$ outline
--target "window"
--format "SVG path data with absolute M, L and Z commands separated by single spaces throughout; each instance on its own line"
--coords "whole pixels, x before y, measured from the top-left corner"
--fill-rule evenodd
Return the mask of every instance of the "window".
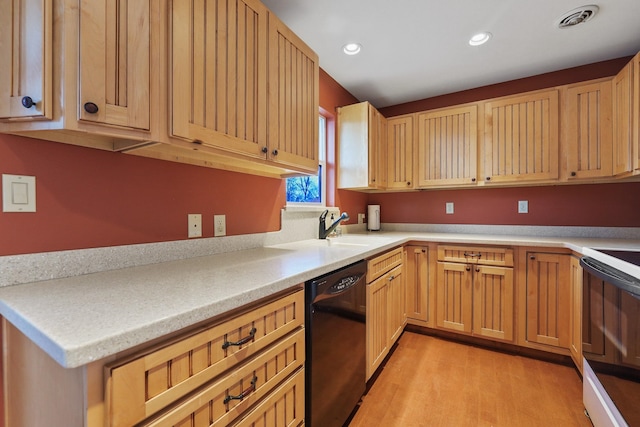
M 323 115 L 319 115 L 319 165 L 317 175 L 309 176 L 292 177 L 286 179 L 286 199 L 288 205 L 299 205 L 324 206 L 325 202 L 326 188 L 325 190 L 326 173 L 327 120 Z

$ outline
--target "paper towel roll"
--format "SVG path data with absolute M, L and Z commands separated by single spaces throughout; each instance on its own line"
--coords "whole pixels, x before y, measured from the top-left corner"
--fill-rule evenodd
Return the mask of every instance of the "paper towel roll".
M 375 231 L 380 230 L 380 205 L 368 205 L 368 209 L 367 228 L 369 230 Z

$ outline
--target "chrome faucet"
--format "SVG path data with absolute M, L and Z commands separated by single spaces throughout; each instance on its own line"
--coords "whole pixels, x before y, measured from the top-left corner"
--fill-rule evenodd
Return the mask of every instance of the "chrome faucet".
M 336 221 L 327 228 L 326 227 L 326 217 L 329 211 L 325 210 L 319 217 L 319 239 L 325 239 L 329 234 L 335 230 L 342 221 L 350 219 L 348 213 L 344 212 L 342 214 Z

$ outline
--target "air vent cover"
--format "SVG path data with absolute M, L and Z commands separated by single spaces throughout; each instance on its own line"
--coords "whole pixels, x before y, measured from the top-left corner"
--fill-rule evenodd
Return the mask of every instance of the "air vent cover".
M 572 10 L 563 15 L 557 22 L 557 26 L 562 29 L 569 28 L 588 21 L 599 11 L 599 7 L 595 5 L 590 5 L 586 6 L 583 6 Z

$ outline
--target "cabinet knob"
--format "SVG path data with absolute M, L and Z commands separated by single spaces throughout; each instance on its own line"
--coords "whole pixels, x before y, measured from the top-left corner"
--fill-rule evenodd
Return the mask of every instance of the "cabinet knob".
M 578 174 L 574 171 L 572 171 L 570 175 L 573 177 L 574 177 Z
M 88 102 L 83 105 L 85 111 L 90 114 L 95 114 L 97 113 L 99 109 L 97 105 L 95 103 L 91 102 Z
M 409 182 L 408 180 L 407 185 L 410 186 L 411 184 L 410 180 Z
M 393 276 L 392 274 L 388 279 L 389 281 L 393 281 L 395 278 L 394 274 Z
M 477 272 L 480 272 L 480 268 L 478 267 L 477 266 L 475 271 Z
M 491 177 L 486 177 L 485 179 L 486 181 L 490 181 L 491 179 Z
M 276 149 L 275 148 L 272 152 L 273 155 L 276 156 L 278 155 L 278 150 Z
M 472 182 L 476 182 L 476 178 L 472 178 L 471 180 Z
M 266 154 L 268 152 L 268 148 L 266 147 L 267 146 L 263 147 L 261 151 Z
M 531 255 L 530 258 L 530 260 L 534 260 L 537 258 L 533 255 Z
M 471 269 L 471 268 L 468 264 L 465 269 L 467 270 L 465 271 L 470 271 Z
M 23 107 L 27 108 L 28 109 L 36 105 L 36 101 L 35 103 L 32 98 L 28 96 L 24 96 L 21 101 Z

